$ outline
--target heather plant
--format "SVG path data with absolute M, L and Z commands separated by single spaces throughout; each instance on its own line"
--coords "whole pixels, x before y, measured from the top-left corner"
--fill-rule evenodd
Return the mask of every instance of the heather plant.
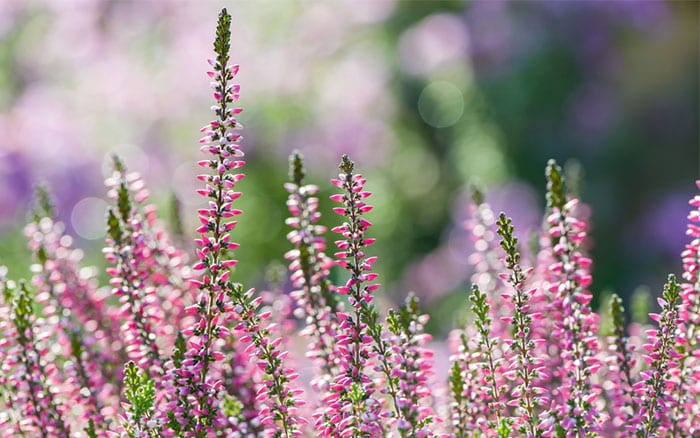
M 596 436 L 679 437 L 700 436 L 700 349 L 700 283 L 698 277 L 700 246 L 700 195 L 692 199 L 687 234 L 691 239 L 682 254 L 682 283 L 671 274 L 658 301 L 660 308 L 640 336 L 632 337 L 621 298 L 611 297 L 609 333 L 602 329 L 593 307 L 591 260 L 586 254 L 588 219 L 578 199 L 567 191 L 565 177 L 556 162 L 547 163 L 547 205 L 536 249 L 525 252 L 506 213 L 495 214 L 482 192 L 475 189 L 467 228 L 474 242 L 474 254 L 464 256 L 474 271 L 465 304 L 470 301 L 471 318 L 464 326 L 456 327 L 447 342 L 451 352 L 448 376 L 441 376 L 433 366 L 435 340 L 425 331 L 429 318 L 412 292 L 398 309 L 385 309 L 377 298 L 382 292 L 372 252 L 370 192 L 365 189 L 366 180 L 346 154 L 340 158 L 339 173 L 330 183 L 341 191 L 330 198 L 341 223 L 331 226 L 337 251 L 328 256 L 317 185 L 307 183 L 303 157 L 296 151 L 290 158 L 290 180 L 284 187 L 288 193 L 289 293 L 278 273 L 271 291 L 259 292 L 234 281 L 238 246 L 232 239 L 241 210 L 234 207 L 244 164 L 237 101 L 240 87 L 233 82 L 239 67 L 230 63 L 231 17 L 224 8 L 219 17 L 210 72 L 215 118 L 202 129 L 201 197 L 192 267 L 187 264 L 187 249 L 180 249 L 150 204 L 143 179 L 115 157 L 113 174 L 106 181 L 110 203 L 106 224 L 107 285 L 100 286 L 94 270 L 82 267 L 82 255 L 55 215 L 46 189 L 37 192 L 37 205 L 25 232 L 33 256 L 32 281 L 13 281 L 0 269 L 0 394 L 4 408 L 0 418 L 2 436 L 243 437 L 255 436 L 394 437 L 592 437 Z M 300 356 L 306 354 L 312 365 L 306 367 Z

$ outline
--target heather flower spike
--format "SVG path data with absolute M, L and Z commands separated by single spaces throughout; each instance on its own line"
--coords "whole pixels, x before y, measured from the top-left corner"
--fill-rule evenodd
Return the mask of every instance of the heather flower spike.
M 679 321 L 679 305 L 681 297 L 681 288 L 674 275 L 669 275 L 668 280 L 664 287 L 663 296 L 657 299 L 661 307 L 661 314 L 649 314 L 658 324 L 658 330 L 647 330 L 649 341 L 644 346 L 648 353 L 644 359 L 650 367 L 640 374 L 643 380 L 634 385 L 641 408 L 638 412 L 638 419 L 636 433 L 638 437 L 646 437 L 665 436 L 671 432 L 671 419 L 669 415 L 673 406 L 672 394 L 674 383 L 668 378 L 669 374 L 678 368 L 678 360 L 680 356 L 675 349 L 675 334 Z
M 123 163 L 118 157 L 113 156 L 114 175 L 105 182 L 109 189 L 109 195 L 117 204 L 108 210 L 108 238 L 103 252 L 107 260 L 112 266 L 106 270 L 111 277 L 112 293 L 118 297 L 121 305 L 120 314 L 122 321 L 121 330 L 126 343 L 125 350 L 129 359 L 136 362 L 154 376 L 161 372 L 161 360 L 159 348 L 156 342 L 157 330 L 163 319 L 153 290 L 148 281 L 148 249 L 145 244 L 146 226 L 140 212 L 137 208 L 137 203 L 146 198 L 147 194 L 137 174 L 128 174 Z
M 345 285 L 337 288 L 338 293 L 346 294 L 353 313 L 340 315 L 342 332 L 336 340 L 341 347 L 339 354 L 342 371 L 331 385 L 331 393 L 324 401 L 329 408 L 321 419 L 327 420 L 322 433 L 326 436 L 340 434 L 344 436 L 377 436 L 383 433 L 381 421 L 382 412 L 381 405 L 374 395 L 376 389 L 365 367 L 372 358 L 377 357 L 379 371 L 387 376 L 387 390 L 394 404 L 394 415 L 399 416 L 395 379 L 390 376 L 389 358 L 390 348 L 383 340 L 377 312 L 372 303 L 374 298 L 373 293 L 380 285 L 372 282 L 378 276 L 370 271 L 377 257 L 367 257 L 364 250 L 375 241 L 364 234 L 372 224 L 362 216 L 373 208 L 364 201 L 371 193 L 364 190 L 365 179 L 359 174 L 354 174 L 354 164 L 345 154 L 339 167 L 341 171 L 338 178 L 330 181 L 337 187 L 343 190 L 341 194 L 333 195 L 331 199 L 343 205 L 332 210 L 347 219 L 343 224 L 331 230 L 344 238 L 335 242 L 340 251 L 335 254 L 337 264 L 350 272 L 350 277 Z
M 294 229 L 286 236 L 295 248 L 284 255 L 290 262 L 291 281 L 296 289 L 291 294 L 298 306 L 296 314 L 306 321 L 306 327 L 301 333 L 311 338 L 308 355 L 318 361 L 321 368 L 321 374 L 314 378 L 312 385 L 324 392 L 337 371 L 337 366 L 334 362 L 336 337 L 339 323 L 336 313 L 339 309 L 337 298 L 328 277 L 332 261 L 325 253 L 325 240 L 323 235 L 327 229 L 319 224 L 318 199 L 314 196 L 318 190 L 317 186 L 303 184 L 305 175 L 302 155 L 295 151 L 290 157 L 290 182 L 284 185 L 289 193 L 287 206 L 292 216 L 285 222 Z
M 197 192 L 208 200 L 208 208 L 199 209 L 200 227 L 196 230 L 200 236 L 196 241 L 199 261 L 193 268 L 202 272 L 200 279 L 192 282 L 199 290 L 187 312 L 195 316 L 195 323 L 183 332 L 188 337 L 187 351 L 179 367 L 171 371 L 176 396 L 171 403 L 170 426 L 177 430 L 191 430 L 201 437 L 214 432 L 215 427 L 228 420 L 220 418 L 218 406 L 222 399 L 223 382 L 216 375 L 217 363 L 225 359 L 225 354 L 217 348 L 232 334 L 227 324 L 234 324 L 233 330 L 245 345 L 245 349 L 267 377 L 258 391 L 257 398 L 264 406 L 260 413 L 260 419 L 271 435 L 289 437 L 299 434 L 296 393 L 288 387 L 297 375 L 291 370 L 283 368 L 283 359 L 286 354 L 277 349 L 278 343 L 268 341 L 269 331 L 263 325 L 269 314 L 257 314 L 261 299 L 253 296 L 254 290 L 243 291 L 242 287 L 228 279 L 237 261 L 229 258 L 231 253 L 238 245 L 230 241 L 230 233 L 237 224 L 231 219 L 243 212 L 232 207 L 233 202 L 242 194 L 235 191 L 235 184 L 245 175 L 233 172 L 245 164 L 241 159 L 244 155 L 238 143 L 241 138 L 237 131 L 241 128 L 235 116 L 242 111 L 231 106 L 238 98 L 239 86 L 231 83 L 239 67 L 229 65 L 230 33 L 231 17 L 224 8 L 219 16 L 214 47 L 217 57 L 212 63 L 213 71 L 209 72 L 216 102 L 212 109 L 218 118 L 202 128 L 201 150 L 211 158 L 199 162 L 200 166 L 211 169 L 210 173 L 197 176 L 206 186 Z
M 156 393 L 154 380 L 151 379 L 146 372 L 141 371 L 133 361 L 130 361 L 124 365 L 124 376 L 125 396 L 128 401 L 126 416 L 122 425 L 123 430 L 121 436 L 130 438 L 151 437 L 161 437 L 161 432 L 159 422 L 154 419 L 155 415 L 155 397 Z
M 531 325 L 534 317 L 529 311 L 529 301 L 535 290 L 526 290 L 525 283 L 531 269 L 525 270 L 520 265 L 520 252 L 518 248 L 518 239 L 515 237 L 511 219 L 501 212 L 498 222 L 498 233 L 502 240 L 500 244 L 505 254 L 504 263 L 508 271 L 503 277 L 512 287 L 513 291 L 505 297 L 513 310 L 512 319 L 512 339 L 507 341 L 508 346 L 514 352 L 507 372 L 516 376 L 517 385 L 511 393 L 512 402 L 519 407 L 519 415 L 515 419 L 515 426 L 519 431 L 529 437 L 535 437 L 540 436 L 538 410 L 547 402 L 544 394 L 546 390 L 534 384 L 543 374 L 542 360 L 533 355 L 538 340 L 532 338 Z
M 610 301 L 610 312 L 613 325 L 613 331 L 609 342 L 611 353 L 610 369 L 607 378 L 617 383 L 609 390 L 609 398 L 611 402 L 610 412 L 612 425 L 615 431 L 622 436 L 629 436 L 626 426 L 630 424 L 633 417 L 639 408 L 634 395 L 634 385 L 636 380 L 633 376 L 633 371 L 636 361 L 632 355 L 634 347 L 629 344 L 624 325 L 624 309 L 621 298 L 614 294 Z
M 590 273 L 591 260 L 582 254 L 580 248 L 586 237 L 586 223 L 575 216 L 574 211 L 579 202 L 576 198 L 567 201 L 561 168 L 551 159 L 546 169 L 548 214 L 546 224 L 549 237 L 552 263 L 548 267 L 549 274 L 547 290 L 554 294 L 555 307 L 561 314 L 561 320 L 554 325 L 554 337 L 559 340 L 559 345 L 566 375 L 563 383 L 553 395 L 553 415 L 558 423 L 557 427 L 570 434 L 588 436 L 593 436 L 600 432 L 605 416 L 598 410 L 596 402 L 600 389 L 594 382 L 593 377 L 602 365 L 598 356 L 598 315 L 592 312 L 589 304 L 593 296 L 588 289 L 592 281 Z
M 451 396 L 453 401 L 451 405 L 452 425 L 453 425 L 456 438 L 466 438 L 468 431 L 467 426 L 469 419 L 469 413 L 467 407 L 468 400 L 466 395 L 468 386 L 465 376 L 465 367 L 458 360 L 454 360 L 450 369 L 450 373 L 448 377 L 448 382 Z
M 546 195 L 547 207 L 550 211 L 555 208 L 560 210 L 563 208 L 566 201 L 566 197 L 564 185 L 564 180 L 561 169 L 557 164 L 555 160 L 549 160 L 546 167 L 545 174 L 547 180 Z
M 428 320 L 428 315 L 421 315 L 418 311 L 418 299 L 410 293 L 405 302 L 398 311 L 391 309 L 387 321 L 388 329 L 394 336 L 389 340 L 391 347 L 394 366 L 390 374 L 390 378 L 394 378 L 398 389 L 396 397 L 400 414 L 397 426 L 400 437 L 418 437 L 433 436 L 429 426 L 436 420 L 428 399 L 431 395 L 431 391 L 428 385 L 428 379 L 433 374 L 432 367 L 432 352 L 426 349 L 424 345 L 431 340 L 431 336 L 424 331 L 424 326 Z
M 69 361 L 73 365 L 64 369 L 61 378 L 69 382 L 63 389 L 67 403 L 82 408 L 70 410 L 81 415 L 76 420 L 82 423 L 92 421 L 93 433 L 103 437 L 105 419 L 102 413 L 104 406 L 115 402 L 117 393 L 106 382 L 115 375 L 116 364 L 120 359 L 118 351 L 119 345 L 114 336 L 106 334 L 117 327 L 115 315 L 104 310 L 103 300 L 90 284 L 90 277 L 82 273 L 78 264 L 81 253 L 70 247 L 72 239 L 64 234 L 63 224 L 55 220 L 50 198 L 45 188 L 39 187 L 32 221 L 25 229 L 25 233 L 29 238 L 29 248 L 35 255 L 36 263 L 32 267 L 33 274 L 32 283 L 37 289 L 37 302 L 41 306 L 43 319 L 57 321 L 51 342 L 63 348 L 53 350 L 60 353 L 60 359 Z M 91 326 L 91 330 L 85 329 L 86 325 Z
M 16 432 L 21 435 L 28 435 L 46 437 L 70 435 L 70 427 L 65 421 L 65 406 L 59 401 L 51 390 L 50 383 L 58 371 L 53 363 L 47 362 L 48 345 L 43 345 L 49 332 L 44 328 L 35 326 L 36 322 L 33 312 L 33 300 L 25 283 L 21 281 L 16 289 L 10 288 L 5 290 L 6 296 L 12 299 L 12 313 L 10 318 L 13 323 L 16 343 L 5 359 L 3 366 L 11 368 L 10 384 L 13 388 L 14 402 L 21 411 L 22 419 Z
M 474 188 L 466 227 L 475 249 L 470 256 L 472 322 L 451 332 L 447 345 L 451 363 L 445 389 L 433 385 L 433 354 L 427 347 L 432 338 L 424 331 L 429 317 L 420 313 L 414 295 L 384 318 L 375 299 L 377 273 L 373 271 L 377 258 L 366 253 L 371 245 L 367 183 L 347 155 L 342 158 L 339 176 L 331 181 L 341 192 L 330 197 L 343 222 L 331 230 L 338 235 L 333 256 L 326 255 L 325 227 L 320 224 L 318 187 L 306 183 L 302 156 L 295 152 L 290 159 L 288 237 L 291 293 L 286 295 L 285 268 L 274 269 L 274 293 L 258 293 L 232 281 L 237 246 L 230 236 L 242 211 L 235 208 L 244 163 L 237 106 L 239 86 L 233 83 L 239 67 L 229 63 L 231 17 L 224 8 L 219 15 L 214 43 L 215 57 L 210 61 L 214 119 L 202 129 L 201 194 L 194 263 L 190 269 L 186 252 L 176 247 L 150 204 L 144 182 L 117 157 L 109 179 L 106 249 L 109 283 L 101 286 L 95 268 L 81 267 L 82 254 L 57 218 L 46 189 L 39 188 L 31 222 L 24 229 L 32 259 L 30 283 L 10 281 L 4 266 L 0 270 L 0 437 L 50 438 L 75 436 L 140 438 L 277 437 L 470 437 L 585 438 L 597 436 L 626 437 L 700 437 L 700 194 L 691 199 L 681 284 L 671 275 L 658 302 L 662 311 L 648 315 L 659 327 L 644 331 L 639 323 L 625 325 L 623 301 L 614 295 L 610 303 L 611 331 L 603 338 L 591 305 L 591 260 L 585 255 L 588 213 L 566 186 L 562 171 L 554 161 L 547 163 L 547 206 L 534 267 L 527 268 L 511 221 L 504 213 L 497 217 L 479 189 Z M 299 374 L 288 352 L 297 324 L 291 315 L 301 319 L 308 354 L 315 366 L 304 369 L 316 398 L 305 399 L 296 384 Z M 174 226 L 180 245 L 183 235 L 177 199 L 172 199 Z M 304 430 L 306 412 L 314 416 L 314 430 Z M 643 361 L 636 359 L 635 347 L 644 347 Z
M 503 415 L 505 411 L 505 405 L 503 399 L 509 388 L 504 383 L 502 374 L 505 370 L 502 365 L 504 358 L 498 353 L 498 338 L 492 338 L 491 327 L 490 307 L 485 293 L 481 292 L 477 285 L 472 285 L 472 291 L 469 298 L 472 303 L 471 308 L 476 317 L 475 322 L 478 334 L 478 345 L 480 352 L 484 359 L 483 363 L 485 387 L 480 390 L 486 397 L 490 419 L 489 429 L 497 430 L 499 437 L 507 437 L 510 433 L 510 425 L 508 421 Z
M 692 208 L 688 216 L 688 221 L 686 233 L 690 240 L 686 245 L 681 255 L 683 267 L 681 290 L 681 300 L 679 306 L 679 316 L 682 322 L 678 326 L 676 332 L 676 349 L 679 354 L 678 361 L 679 366 L 676 378 L 677 382 L 673 391 L 674 402 L 672 420 L 672 432 L 674 436 L 685 434 L 692 436 L 700 433 L 700 353 L 700 286 L 700 277 L 698 273 L 700 269 L 700 195 L 695 195 L 689 202 Z M 700 190 L 700 179 L 695 183 Z

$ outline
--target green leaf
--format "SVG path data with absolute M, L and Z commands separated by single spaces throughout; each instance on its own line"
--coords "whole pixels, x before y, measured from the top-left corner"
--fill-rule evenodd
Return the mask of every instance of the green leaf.
M 122 231 L 120 222 L 115 213 L 111 207 L 108 211 L 108 217 L 107 222 L 108 230 L 108 234 L 117 245 L 121 244 Z
M 93 419 L 89 419 L 88 426 L 84 428 L 84 430 L 89 438 L 98 438 L 98 436 L 95 429 L 95 425 Z
M 155 400 L 155 382 L 145 373 L 140 370 L 132 360 L 124 365 L 124 372 L 125 396 L 131 404 L 131 410 L 134 422 L 140 424 L 143 417 L 149 418 L 153 415 Z
M 565 182 L 561 168 L 552 158 L 547 164 L 545 173 L 547 181 L 547 195 L 546 193 L 547 206 L 549 210 L 555 208 L 562 209 L 566 201 L 565 192 Z

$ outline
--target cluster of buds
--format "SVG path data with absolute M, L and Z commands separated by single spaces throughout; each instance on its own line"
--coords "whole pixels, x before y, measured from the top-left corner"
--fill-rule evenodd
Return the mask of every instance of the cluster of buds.
M 700 350 L 700 201 L 700 195 L 695 195 L 689 202 L 692 208 L 688 216 L 688 223 L 686 233 L 690 240 L 686 245 L 681 255 L 683 267 L 681 290 L 681 300 L 679 306 L 679 316 L 682 321 L 676 329 L 677 349 L 682 356 L 678 359 L 679 365 L 676 385 L 674 389 L 675 399 L 673 410 L 673 423 L 672 434 L 677 435 L 681 432 L 690 436 L 700 433 L 700 406 L 697 402 L 700 397 L 700 354 L 696 353 Z M 700 190 L 700 180 L 695 183 Z
M 157 343 L 164 320 L 156 290 L 149 282 L 149 267 L 151 256 L 145 229 L 144 219 L 138 207 L 149 195 L 139 175 L 135 173 L 127 173 L 126 168 L 119 158 L 114 157 L 114 176 L 106 180 L 108 195 L 117 204 L 108 210 L 108 233 L 107 244 L 103 251 L 106 259 L 112 266 L 106 269 L 111 278 L 112 293 L 119 298 L 122 336 L 127 357 L 154 376 L 162 372 L 162 363 Z
M 633 356 L 636 346 L 629 344 L 629 339 L 625 331 L 624 320 L 624 308 L 620 297 L 613 295 L 610 304 L 610 314 L 613 325 L 613 333 L 608 339 L 610 353 L 606 378 L 612 382 L 618 382 L 607 391 L 607 395 L 610 402 L 610 429 L 622 437 L 630 437 L 634 435 L 626 428 L 631 422 L 633 417 L 639 408 L 635 399 L 633 390 L 636 380 L 633 376 L 633 371 L 637 361 Z
M 231 83 L 239 67 L 229 65 L 230 35 L 231 17 L 224 8 L 219 17 L 214 45 L 217 58 L 209 61 L 212 69 L 208 74 L 212 80 L 216 104 L 211 108 L 217 118 L 201 129 L 205 135 L 200 141 L 202 151 L 211 158 L 199 161 L 199 166 L 211 169 L 210 173 L 199 175 L 198 179 L 206 184 L 198 193 L 208 200 L 208 207 L 198 211 L 201 224 L 196 230 L 199 236 L 195 241 L 198 260 L 192 268 L 201 273 L 198 278 L 193 278 L 189 281 L 196 289 L 191 305 L 187 307 L 185 312 L 195 320 L 181 332 L 186 337 L 184 357 L 169 364 L 171 368 L 168 372 L 173 387 L 169 407 L 170 427 L 178 431 L 189 431 L 204 436 L 216 426 L 225 423 L 225 419 L 219 418 L 218 408 L 223 384 L 211 371 L 212 364 L 223 361 L 225 356 L 217 347 L 231 335 L 225 324 L 231 319 L 235 306 L 229 297 L 232 285 L 229 279 L 231 268 L 237 264 L 237 260 L 230 258 L 230 252 L 239 246 L 230 240 L 230 232 L 237 224 L 231 219 L 243 212 L 233 208 L 233 201 L 240 197 L 241 193 L 235 191 L 235 184 L 243 178 L 243 174 L 232 172 L 246 164 L 241 159 L 244 155 L 238 144 L 241 137 L 238 132 L 241 127 L 235 117 L 241 110 L 231 106 L 238 98 L 239 86 Z
M 561 169 L 553 160 L 547 165 L 549 215 L 546 219 L 550 239 L 553 263 L 548 266 L 552 281 L 545 287 L 553 295 L 562 318 L 555 322 L 553 337 L 559 340 L 563 367 L 566 375 L 553 398 L 553 416 L 564 430 L 574 434 L 590 435 L 600 431 L 603 418 L 596 403 L 600 390 L 592 383 L 592 377 L 602 365 L 598 357 L 597 314 L 591 311 L 590 304 L 592 295 L 588 289 L 592 281 L 590 273 L 591 260 L 581 253 L 580 248 L 586 236 L 586 223 L 572 214 L 578 204 L 578 199 L 566 200 Z
M 406 300 L 405 304 L 397 311 L 391 310 L 387 319 L 388 330 L 394 335 L 387 341 L 391 345 L 393 366 L 389 378 L 396 379 L 397 387 L 397 405 L 400 415 L 396 425 L 401 437 L 424 437 L 433 436 L 429 425 L 435 421 L 435 416 L 429 403 L 429 399 L 432 393 L 428 385 L 428 380 L 433 374 L 432 363 L 433 353 L 424 347 L 432 338 L 429 334 L 425 333 L 424 328 L 429 319 L 428 315 L 421 315 L 418 311 L 418 301 L 412 293 Z
M 525 288 L 526 281 L 529 275 L 533 272 L 533 268 L 524 269 L 521 265 L 521 258 L 511 219 L 501 212 L 498 222 L 498 233 L 501 238 L 500 244 L 505 254 L 504 263 L 508 273 L 503 273 L 503 279 L 509 283 L 512 288 L 512 292 L 504 295 L 505 300 L 512 309 L 512 316 L 502 318 L 503 321 L 511 324 L 513 337 L 505 341 L 513 353 L 510 358 L 505 376 L 518 382 L 511 392 L 511 400 L 520 408 L 513 425 L 519 432 L 532 437 L 537 436 L 539 425 L 538 411 L 540 407 L 546 404 L 546 389 L 535 384 L 545 372 L 542 359 L 534 356 L 536 344 L 544 342 L 540 339 L 534 339 L 531 328 L 534 319 L 541 318 L 541 314 L 532 312 L 530 305 L 530 299 L 538 290 Z M 507 425 L 499 425 L 502 431 Z
M 650 317 L 658 323 L 658 330 L 647 330 L 648 342 L 643 346 L 648 353 L 644 358 L 649 368 L 641 372 L 639 381 L 634 385 L 635 395 L 635 401 L 640 407 L 629 427 L 639 436 L 647 437 L 667 435 L 671 430 L 672 426 L 669 414 L 673 406 L 673 391 L 674 382 L 667 378 L 671 370 L 678 368 L 678 360 L 680 355 L 675 349 L 675 339 L 674 335 L 679 322 L 679 313 L 678 306 L 680 299 L 680 287 L 674 275 L 669 275 L 668 281 L 664 287 L 663 296 L 658 298 L 658 302 L 662 310 L 662 314 L 650 314 Z
M 12 304 L 8 319 L 4 320 L 0 328 L 5 336 L 0 345 L 3 352 L 2 369 L 3 378 L 10 392 L 7 400 L 9 404 L 7 408 L 15 413 L 19 420 L 7 433 L 13 433 L 20 436 L 39 436 L 44 437 L 69 436 L 71 431 L 70 426 L 66 421 L 66 405 L 59 395 L 61 378 L 56 363 L 48 359 L 50 342 L 55 333 L 54 327 L 36 317 L 32 308 L 34 301 L 26 284 L 22 281 L 16 286 L 10 282 L 5 282 L 3 291 L 4 301 Z
M 379 348 L 384 354 L 381 366 L 388 367 L 388 349 L 384 343 L 371 347 L 382 336 L 377 313 L 372 304 L 374 291 L 380 286 L 374 281 L 378 275 L 371 272 L 372 265 L 378 258 L 365 256 L 365 249 L 376 240 L 364 236 L 371 223 L 362 216 L 373 208 L 364 201 L 371 193 L 364 190 L 365 179 L 359 174 L 354 174 L 354 164 L 347 156 L 343 156 L 338 179 L 330 181 L 344 192 L 331 196 L 331 200 L 341 203 L 343 207 L 334 207 L 334 212 L 346 218 L 346 222 L 331 229 L 344 238 L 335 242 L 339 250 L 335 255 L 337 264 L 350 272 L 350 277 L 344 285 L 337 288 L 338 293 L 346 295 L 354 313 L 338 313 L 339 325 L 339 334 L 336 340 L 340 371 L 330 385 L 330 392 L 324 399 L 325 408 L 321 416 L 317 414 L 317 425 L 324 436 L 376 436 L 383 434 L 381 402 L 375 396 L 375 386 L 368 373 L 370 365 Z M 393 379 L 389 379 L 390 391 L 395 402 L 396 392 Z
M 287 234 L 288 239 L 295 247 L 284 255 L 290 262 L 291 281 L 295 289 L 291 294 L 296 302 L 297 309 L 296 316 L 304 319 L 306 324 L 301 334 L 311 338 L 307 355 L 319 363 L 322 372 L 316 374 L 311 386 L 320 391 L 326 391 L 332 378 L 337 372 L 337 366 L 334 362 L 336 337 L 338 333 L 338 322 L 336 311 L 342 311 L 335 294 L 335 288 L 329 280 L 330 269 L 334 261 L 325 254 L 326 247 L 323 235 L 327 229 L 318 223 L 320 216 L 318 209 L 317 186 L 303 184 L 305 173 L 302 156 L 296 152 L 290 158 L 290 182 L 284 185 L 289 194 L 287 204 L 291 217 L 286 220 L 287 225 L 294 229 Z

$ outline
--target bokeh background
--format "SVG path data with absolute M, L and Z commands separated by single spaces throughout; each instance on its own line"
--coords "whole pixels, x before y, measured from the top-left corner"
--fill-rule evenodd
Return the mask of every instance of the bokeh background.
M 143 173 L 163 217 L 172 221 L 171 197 L 180 199 L 186 231 L 193 230 L 199 130 L 210 118 L 211 93 L 206 72 L 217 12 L 225 5 L 234 16 L 232 59 L 241 65 L 240 79 L 248 164 L 241 207 L 246 211 L 235 234 L 240 243 L 238 279 L 249 285 L 265 286 L 265 270 L 287 250 L 283 183 L 287 174 L 287 154 L 298 148 L 307 158 L 309 181 L 322 185 L 325 200 L 341 154 L 348 152 L 368 178 L 376 207 L 370 216 L 386 297 L 397 300 L 413 289 L 427 309 L 437 312 L 435 331 L 448 327 L 465 299 L 470 243 L 463 229 L 470 182 L 482 183 L 494 208 L 511 214 L 524 243 L 540 224 L 544 198 L 544 165 L 551 156 L 566 165 L 573 188 L 592 208 L 595 293 L 617 292 L 629 298 L 635 290 L 658 291 L 667 272 L 679 272 L 687 203 L 700 172 L 699 129 L 699 2 L 638 0 L 576 1 L 401 1 L 379 0 L 199 2 L 191 1 L 0 1 L 0 261 L 16 276 L 27 275 L 30 261 L 21 235 L 36 182 L 47 182 L 61 215 L 91 264 L 101 266 L 105 208 L 103 178 L 110 171 L 110 153 L 122 155 L 130 169 Z M 337 217 L 326 213 L 324 223 L 334 226 Z

